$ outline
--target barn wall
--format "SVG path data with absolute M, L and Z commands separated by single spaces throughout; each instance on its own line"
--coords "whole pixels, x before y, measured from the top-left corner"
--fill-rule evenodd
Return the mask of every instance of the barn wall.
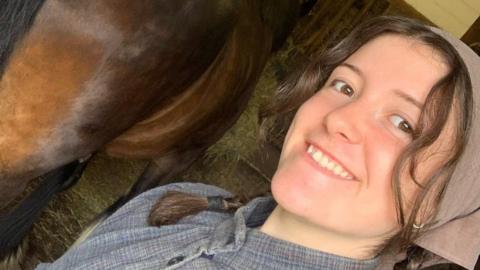
M 454 34 L 459 38 L 465 33 L 480 15 L 480 0 L 404 0 L 409 4 L 425 16 L 431 21 L 440 27 Z

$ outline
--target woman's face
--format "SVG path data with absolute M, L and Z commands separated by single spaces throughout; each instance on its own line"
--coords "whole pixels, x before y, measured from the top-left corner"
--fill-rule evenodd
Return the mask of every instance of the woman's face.
M 412 140 L 411 132 L 415 128 L 424 102 L 430 90 L 436 82 L 448 72 L 448 67 L 442 62 L 442 58 L 432 48 L 417 41 L 398 35 L 383 35 L 369 42 L 363 46 L 334 70 L 323 87 L 300 107 L 291 125 L 285 140 L 278 168 L 272 180 L 272 193 L 280 207 L 304 221 L 332 232 L 363 239 L 384 237 L 399 229 L 396 217 L 395 202 L 391 184 L 393 168 L 401 152 Z M 402 179 L 402 189 L 409 199 L 413 196 L 417 188 L 410 179 Z

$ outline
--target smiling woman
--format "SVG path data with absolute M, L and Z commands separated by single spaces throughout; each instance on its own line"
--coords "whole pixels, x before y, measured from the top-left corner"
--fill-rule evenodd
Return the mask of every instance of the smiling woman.
M 395 199 L 391 190 L 391 181 L 393 169 L 400 154 L 413 139 L 421 112 L 410 100 L 423 104 L 433 86 L 448 73 L 449 69 L 440 56 L 428 46 L 412 38 L 399 35 L 388 34 L 376 38 L 364 45 L 335 68 L 320 90 L 305 102 L 298 110 L 286 137 L 279 165 L 272 182 L 273 196 L 279 205 L 261 229 L 267 233 L 293 241 L 299 237 L 304 245 L 348 257 L 363 259 L 376 256 L 371 249 L 378 246 L 400 228 L 396 218 Z M 410 182 L 402 178 L 402 187 L 406 201 L 411 201 L 416 191 L 416 187 L 404 188 Z M 438 165 L 428 165 L 432 172 Z M 304 229 L 303 225 L 317 229 Z
M 470 51 L 465 55 L 459 56 L 459 49 L 427 27 L 407 19 L 383 17 L 373 20 L 359 27 L 345 39 L 323 55 L 285 85 L 274 103 L 265 114 L 272 115 L 296 113 L 285 140 L 279 166 L 272 182 L 273 196 L 279 205 L 262 227 L 266 233 L 315 248 L 354 258 L 369 258 L 394 247 L 406 249 L 424 232 L 441 225 L 435 218 L 447 186 L 467 142 L 472 118 L 472 87 L 465 60 L 473 61 L 478 66 L 479 59 Z M 473 254 L 468 267 L 472 267 L 476 259 Z M 443 208 L 451 207 L 444 203 Z
M 480 192 L 480 186 L 475 180 L 480 168 L 474 157 L 480 143 L 474 141 L 480 124 L 472 119 L 480 106 L 473 107 L 473 101 L 479 101 L 480 79 L 474 71 L 480 67 L 480 59 L 462 43 L 443 32 L 408 19 L 393 17 L 381 17 L 362 24 L 347 37 L 303 69 L 280 89 L 273 103 L 263 111 L 262 116 L 291 119 L 277 170 L 272 180 L 272 197 L 257 198 L 238 210 L 239 202 L 223 189 L 197 184 L 177 184 L 157 188 L 134 199 L 99 226 L 87 240 L 50 265 L 43 264 L 37 269 L 117 269 L 124 267 L 143 269 L 158 267 L 168 269 L 391 269 L 393 264 L 404 259 L 406 269 L 419 269 L 443 258 L 472 270 L 478 255 L 479 231 L 467 223 L 479 221 L 480 198 L 473 195 Z M 472 245 L 462 245 L 466 237 Z

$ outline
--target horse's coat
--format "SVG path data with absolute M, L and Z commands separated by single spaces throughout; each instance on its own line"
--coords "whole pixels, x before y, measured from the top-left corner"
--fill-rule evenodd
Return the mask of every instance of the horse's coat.
M 159 178 L 169 178 L 190 165 L 201 152 L 220 138 L 242 112 L 272 50 L 280 47 L 293 25 L 299 0 L 247 0 L 241 1 L 219 0 L 95 0 L 29 0 L 29 5 L 39 5 L 38 13 L 30 12 L 31 27 L 15 40 L 15 46 L 1 52 L 4 70 L 0 83 L 0 209 L 17 196 L 31 179 L 104 148 L 111 155 L 133 158 L 154 158 L 155 160 L 129 194 L 117 203 L 115 207 L 137 194 L 153 186 Z M 9 252 L 0 249 L 0 254 Z
M 70 1 L 48 0 L 41 8 L 31 29 L 15 47 L 0 83 L 0 202 L 2 206 L 20 192 L 28 180 L 68 162 L 93 152 L 154 111 L 183 91 L 201 75 L 221 49 L 233 24 L 234 7 L 231 1 L 94 1 L 80 0 Z

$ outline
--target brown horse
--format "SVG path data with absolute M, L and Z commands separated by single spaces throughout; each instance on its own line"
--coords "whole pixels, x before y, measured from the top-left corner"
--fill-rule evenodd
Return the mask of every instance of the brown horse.
M 30 180 L 102 149 L 112 155 L 119 157 L 155 159 L 126 199 L 154 186 L 160 179 L 169 178 L 189 166 L 205 149 L 216 141 L 232 125 L 244 108 L 249 97 L 271 52 L 280 46 L 292 27 L 299 5 L 298 0 L 245 0 L 239 1 L 217 0 L 95 0 L 5 0 L 0 8 L 1 29 L 0 34 L 1 63 L 0 100 L 0 209 L 20 194 Z M 0 255 L 9 251 L 0 245 Z M 6 218 L 0 218 L 0 225 Z

